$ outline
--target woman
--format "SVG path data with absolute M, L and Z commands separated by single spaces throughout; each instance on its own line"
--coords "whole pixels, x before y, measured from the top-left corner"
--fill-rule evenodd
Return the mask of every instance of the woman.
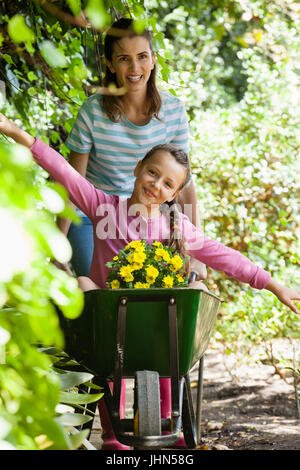
M 149 149 L 158 144 L 171 143 L 179 149 L 189 152 L 189 138 L 187 117 L 183 104 L 175 97 L 166 93 L 160 93 L 156 86 L 156 56 L 153 50 L 150 33 L 146 30 L 141 34 L 134 33 L 132 19 L 122 18 L 114 23 L 105 38 L 104 49 L 106 65 L 105 87 L 113 84 L 125 93 L 118 96 L 110 95 L 94 95 L 88 98 L 80 110 L 73 128 L 66 142 L 71 151 L 69 161 L 74 168 L 97 188 L 107 193 L 127 197 L 132 193 L 134 182 L 133 172 L 138 160 L 142 159 Z M 68 237 L 73 249 L 72 265 L 77 276 L 88 276 L 93 252 L 93 232 L 91 220 L 77 209 L 82 219 L 82 225 L 70 225 L 70 221 L 60 219 L 58 225 Z M 179 200 L 180 204 L 189 204 L 192 209 L 191 221 L 196 225 L 196 197 L 194 183 L 190 181 Z M 206 270 L 203 264 L 194 259 L 191 270 L 198 272 L 200 279 L 206 278 Z M 112 35 L 117 30 L 120 35 Z

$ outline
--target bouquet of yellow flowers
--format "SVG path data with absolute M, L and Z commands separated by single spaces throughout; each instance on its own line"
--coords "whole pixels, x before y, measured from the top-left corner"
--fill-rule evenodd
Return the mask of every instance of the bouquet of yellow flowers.
M 115 256 L 111 262 L 106 263 L 106 267 L 110 268 L 106 281 L 108 287 L 113 289 L 124 288 L 161 288 L 184 287 L 188 285 L 187 274 L 184 267 L 186 259 L 177 254 L 174 249 L 163 245 L 159 241 L 154 241 L 152 245 L 147 244 L 144 240 L 132 241 Z

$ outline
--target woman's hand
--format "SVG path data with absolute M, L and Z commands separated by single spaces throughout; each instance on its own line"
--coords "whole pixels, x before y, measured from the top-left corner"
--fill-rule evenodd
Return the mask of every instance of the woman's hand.
M 34 143 L 35 139 L 29 134 L 25 131 L 21 129 L 15 124 L 4 116 L 4 115 L 0 113 L 0 131 L 8 137 L 12 138 L 18 143 L 25 146 L 30 148 Z
M 203 283 L 199 281 L 195 281 L 191 282 L 188 286 L 190 288 L 200 289 L 204 291 L 209 292 L 209 291 L 206 285 Z
M 52 263 L 54 265 L 59 269 L 66 272 L 69 276 L 74 277 L 74 276 L 68 264 L 69 263 L 61 263 L 56 260 L 53 260 Z
M 190 258 L 190 271 L 197 273 L 197 281 L 204 280 L 207 278 L 207 272 L 205 264 L 194 258 Z
M 286 287 L 271 279 L 269 283 L 265 288 L 270 291 L 277 296 L 280 301 L 287 306 L 294 312 L 298 314 L 300 313 L 299 311 L 292 301 L 292 300 L 296 300 L 300 301 L 300 290 L 298 290 L 291 288 Z

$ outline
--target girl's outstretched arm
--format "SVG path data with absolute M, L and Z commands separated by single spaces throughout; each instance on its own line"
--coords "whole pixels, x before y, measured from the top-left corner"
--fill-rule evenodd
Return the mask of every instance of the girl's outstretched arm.
M 191 255 L 203 262 L 208 266 L 217 271 L 223 271 L 227 276 L 248 284 L 252 287 L 258 289 L 266 289 L 273 293 L 281 302 L 287 306 L 294 312 L 298 314 L 300 313 L 292 301 L 300 301 L 300 289 L 296 288 L 289 288 L 282 285 L 273 279 L 270 273 L 259 267 L 238 251 L 228 247 L 217 241 L 208 238 L 199 230 L 191 224 L 187 217 L 183 216 L 183 233 L 189 246 Z
M 49 173 L 53 179 L 63 185 L 68 191 L 72 202 L 91 218 L 95 216 L 97 208 L 101 203 L 106 202 L 106 196 L 102 191 L 98 190 L 81 175 L 67 162 L 65 158 L 53 149 L 38 139 L 36 139 L 9 120 L 4 115 L 0 113 L 0 132 L 2 132 L 7 136 L 12 138 L 18 143 L 30 148 L 31 151 L 37 163 Z
M 280 284 L 276 281 L 272 279 L 271 279 L 269 283 L 267 284 L 265 288 L 277 296 L 280 301 L 287 306 L 294 312 L 298 314 L 300 313 L 292 301 L 292 300 L 296 300 L 300 301 L 300 290 L 298 290 L 286 287 Z

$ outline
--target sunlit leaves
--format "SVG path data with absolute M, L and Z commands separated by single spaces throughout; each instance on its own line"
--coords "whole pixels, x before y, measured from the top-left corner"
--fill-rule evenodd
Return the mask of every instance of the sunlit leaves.
M 55 68 L 59 68 L 66 67 L 67 63 L 66 57 L 64 55 L 63 51 L 57 48 L 52 42 L 47 40 L 48 41 L 43 41 L 43 42 L 40 47 L 41 53 L 45 60 L 51 67 Z
M 0 257 L 1 261 L 0 268 L 0 283 L 10 282 L 15 274 L 24 271 L 29 268 L 31 262 L 33 257 L 33 243 L 24 226 L 10 211 L 0 208 L 0 225 L 2 229 L 0 233 Z
M 68 241 L 57 228 L 52 214 L 64 211 L 67 195 L 64 189 L 53 183 L 49 185 L 42 179 L 43 184 L 40 189 L 37 168 L 28 149 L 18 145 L 5 143 L 0 145 L 0 185 L 2 190 L 0 194 L 0 223 L 1 227 L 0 240 L 0 323 L 0 414 L 2 421 L 0 422 L 1 448 L 36 449 L 40 448 L 73 449 L 83 436 L 78 436 L 73 440 L 64 429 L 61 423 L 55 421 L 55 409 L 59 399 L 60 382 L 53 376 L 49 374 L 50 359 L 36 349 L 36 344 L 63 346 L 64 340 L 59 325 L 58 315 L 54 305 L 58 305 L 63 313 L 70 318 L 75 318 L 81 313 L 83 305 L 83 297 L 76 280 L 54 266 L 49 260 L 56 258 L 64 262 L 70 259 L 71 249 Z
M 108 23 L 110 17 L 109 16 L 106 9 L 103 1 L 101 0 L 88 0 L 87 7 L 86 5 L 85 12 L 88 18 L 91 22 L 94 27 L 97 28 L 103 28 L 104 25 Z
M 67 0 L 67 3 L 75 17 L 78 16 L 81 11 L 81 0 Z
M 33 32 L 27 25 L 25 21 L 25 18 L 21 15 L 14 15 L 10 20 L 8 24 L 8 32 L 10 36 L 15 43 L 31 43 L 35 40 L 35 36 Z

